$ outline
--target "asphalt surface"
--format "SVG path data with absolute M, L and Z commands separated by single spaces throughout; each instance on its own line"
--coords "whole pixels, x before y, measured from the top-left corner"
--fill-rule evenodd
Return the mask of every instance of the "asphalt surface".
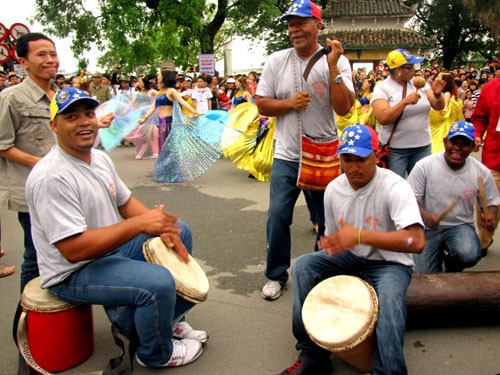
M 210 336 L 202 355 L 196 362 L 180 368 L 160 369 L 148 369 L 135 365 L 135 374 L 235 374 L 239 375 L 276 374 L 293 364 L 297 356 L 291 328 L 291 311 L 292 297 L 290 281 L 281 298 L 272 302 L 263 300 L 260 295 L 261 286 L 266 282 L 263 272 L 265 264 L 265 229 L 269 184 L 249 179 L 244 171 L 238 170 L 229 160 L 221 159 L 204 175 L 195 181 L 179 184 L 162 184 L 153 182 L 151 177 L 154 160 L 135 161 L 133 148 L 119 148 L 110 153 L 121 176 L 136 196 L 150 206 L 164 203 L 168 209 L 192 226 L 194 237 L 194 256 L 208 275 L 210 286 L 208 301 L 196 306 L 187 316 L 192 327 L 207 330 Z M 405 353 L 410 374 L 459 374 L 490 375 L 500 373 L 500 325 L 408 329 L 405 341 Z M 0 259 L 0 264 L 13 264 L 17 266 L 16 275 L 0 279 L 2 301 L 0 305 L 1 348 L 0 353 L 0 375 L 16 374 L 18 355 L 11 334 L 12 319 L 19 297 L 19 277 L 22 258 L 22 230 L 17 221 L 16 213 L 3 210 L 1 214 L 2 226 L 2 246 L 8 253 Z M 101 306 L 94 306 L 94 353 L 84 364 L 63 373 L 72 375 L 104 369 L 109 358 L 120 354 L 112 339 L 109 323 Z M 293 259 L 304 253 L 312 251 L 315 238 L 305 202 L 301 197 L 296 207 L 292 229 Z M 498 232 L 489 253 L 473 270 L 500 270 L 500 240 Z M 360 373 L 340 360 L 332 357 L 335 373 L 343 375 Z

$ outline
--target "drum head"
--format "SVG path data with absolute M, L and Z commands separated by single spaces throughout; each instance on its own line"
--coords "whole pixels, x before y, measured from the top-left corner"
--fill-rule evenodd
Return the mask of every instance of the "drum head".
M 52 294 L 50 293 L 48 289 L 42 289 L 40 286 L 40 277 L 36 277 L 27 284 L 24 289 L 21 298 L 21 305 L 25 308 L 31 311 L 44 312 L 54 312 L 66 310 L 72 308 L 74 305 L 68 302 L 60 300 Z
M 303 305 L 302 316 L 305 328 L 313 341 L 318 345 L 328 350 L 335 351 L 347 350 L 357 345 L 368 337 L 373 330 L 377 319 L 378 307 L 377 297 L 373 288 L 367 283 L 359 278 L 350 276 L 336 276 L 325 280 L 315 286 L 308 295 Z
M 175 280 L 177 293 L 182 297 L 192 302 L 197 303 L 205 301 L 207 298 L 209 287 L 208 279 L 204 271 L 195 260 L 190 255 L 190 263 L 185 263 L 180 259 L 176 252 L 166 246 L 159 236 L 150 239 L 144 243 L 143 250 L 146 259 L 151 263 L 161 265 L 168 269 Z

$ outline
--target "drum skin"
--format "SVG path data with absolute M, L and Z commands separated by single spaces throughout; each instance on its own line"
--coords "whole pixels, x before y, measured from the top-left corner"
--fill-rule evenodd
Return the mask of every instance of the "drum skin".
M 183 298 L 193 303 L 199 303 L 204 301 L 208 298 L 209 284 L 208 279 L 205 273 L 193 257 L 189 256 L 190 260 L 189 263 L 182 262 L 176 252 L 166 246 L 160 237 L 154 237 L 146 241 L 143 246 L 143 253 L 146 260 L 151 263 L 160 265 L 168 269 L 175 281 L 177 294 Z
M 335 276 L 322 281 L 313 288 L 307 296 L 302 309 L 302 316 L 305 328 L 311 338 L 318 346 L 331 351 L 338 357 L 362 372 L 369 372 L 375 350 L 374 333 L 378 312 L 378 301 L 374 289 L 367 283 L 359 278 L 351 276 Z
M 39 277 L 28 283 L 23 292 L 21 303 L 27 312 L 26 321 L 27 338 L 29 349 L 34 360 L 44 369 L 49 372 L 58 372 L 67 370 L 80 364 L 89 358 L 93 352 L 94 346 L 92 305 L 73 305 L 58 299 L 45 289 L 41 289 Z
M 480 272 L 431 273 L 414 273 L 411 283 L 407 291 L 406 300 L 408 315 L 407 324 L 409 328 L 428 327 L 442 327 L 472 325 L 499 324 L 500 320 L 500 271 L 482 271 Z

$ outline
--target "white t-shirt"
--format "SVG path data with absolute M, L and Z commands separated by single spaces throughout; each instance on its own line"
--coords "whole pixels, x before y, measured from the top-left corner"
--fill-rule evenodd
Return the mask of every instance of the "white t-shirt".
M 407 105 L 399 122 L 390 144 L 390 148 L 413 148 L 426 146 L 431 144 L 431 136 L 429 114 L 431 107 L 427 97 L 426 90 L 430 87 L 427 85 L 418 91 L 421 97 L 416 105 Z M 372 103 L 380 99 L 386 99 L 391 107 L 402 101 L 403 87 L 389 76 L 386 80 L 375 85 L 372 99 Z M 380 144 L 386 144 L 393 128 L 393 124 L 380 126 L 379 137 Z M 407 83 L 407 96 L 417 90 L 410 79 Z
M 417 162 L 407 180 L 415 192 L 417 200 L 430 212 L 441 213 L 457 196 L 459 200 L 451 212 L 440 221 L 439 228 L 445 228 L 467 223 L 474 224 L 474 217 L 475 201 L 479 199 L 479 192 L 478 177 L 482 177 L 484 184 L 487 205 L 500 205 L 500 196 L 496 185 L 489 169 L 473 158 L 468 157 L 464 166 L 456 171 L 449 167 L 442 153 L 428 156 Z
M 266 61 L 256 92 L 257 96 L 281 99 L 287 99 L 295 96 L 298 91 L 307 91 L 313 95 L 312 101 L 304 111 L 292 111 L 277 117 L 275 139 L 276 140 L 274 157 L 280 159 L 291 161 L 298 161 L 300 156 L 300 140 L 301 136 L 298 117 L 300 113 L 304 133 L 314 138 L 326 138 L 337 139 L 337 131 L 334 110 L 331 103 L 330 92 L 330 76 L 326 56 L 315 63 L 306 82 L 303 78 L 303 73 L 309 60 L 304 61 L 296 55 L 295 50 L 291 48 L 273 53 Z M 354 93 L 351 70 L 348 60 L 345 56 L 341 56 L 338 62 L 338 66 L 345 84 Z M 297 72 L 298 79 L 294 80 L 294 62 Z
M 203 113 L 207 112 L 209 110 L 208 101 L 210 99 L 214 96 L 209 88 L 204 88 L 202 89 L 197 89 L 192 92 L 191 96 L 193 100 L 196 100 L 196 108 L 198 112 Z
M 344 222 L 355 227 L 386 232 L 403 229 L 414 224 L 423 225 L 415 196 L 409 184 L 402 178 L 390 170 L 378 168 L 372 180 L 364 187 L 356 191 L 351 187 L 345 174 L 343 174 L 331 182 L 327 187 L 324 198 L 326 231 L 327 235 L 339 230 L 337 218 L 342 217 Z M 354 247 L 351 251 L 354 255 L 365 259 L 387 261 L 414 267 L 412 254 L 384 250 L 362 244 Z
M 58 284 L 72 273 L 90 261 L 85 261 L 74 263 L 68 262 L 54 245 L 59 241 L 90 229 L 100 228 L 116 224 L 122 219 L 116 207 L 126 204 L 131 195 L 130 191 L 118 176 L 111 160 L 108 155 L 101 151 L 92 148 L 91 163 L 90 165 L 70 155 L 56 145 L 46 156 L 35 165 L 27 180 L 26 187 L 26 195 L 31 219 L 33 240 L 36 247 L 42 287 L 46 288 Z

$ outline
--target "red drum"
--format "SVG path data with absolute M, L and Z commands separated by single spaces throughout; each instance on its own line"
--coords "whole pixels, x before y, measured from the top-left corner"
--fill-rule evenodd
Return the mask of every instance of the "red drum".
M 181 260 L 175 251 L 167 247 L 159 236 L 146 241 L 143 246 L 143 254 L 148 262 L 160 265 L 168 269 L 172 275 L 176 284 L 176 291 L 179 296 L 193 303 L 199 303 L 204 301 L 208 298 L 209 284 L 208 279 L 204 271 L 194 259 L 189 255 L 190 260 L 188 264 Z
M 88 359 L 93 352 L 94 345 L 93 334 L 93 321 L 91 305 L 75 305 L 58 299 L 47 290 L 40 287 L 40 278 L 36 277 L 27 284 L 21 296 L 21 304 L 25 310 L 21 318 L 18 333 L 18 339 L 21 353 L 29 365 L 36 369 L 40 366 L 44 371 L 57 372 L 67 370 L 78 365 Z M 25 327 L 22 326 L 25 313 Z
M 378 313 L 378 300 L 375 290 L 366 282 L 357 277 L 349 276 L 336 276 L 327 279 L 316 285 L 308 294 L 302 308 L 302 317 L 305 328 L 310 337 L 318 346 L 331 351 L 335 355 L 362 372 L 370 372 L 375 349 L 375 345 L 373 332 L 376 324 Z

